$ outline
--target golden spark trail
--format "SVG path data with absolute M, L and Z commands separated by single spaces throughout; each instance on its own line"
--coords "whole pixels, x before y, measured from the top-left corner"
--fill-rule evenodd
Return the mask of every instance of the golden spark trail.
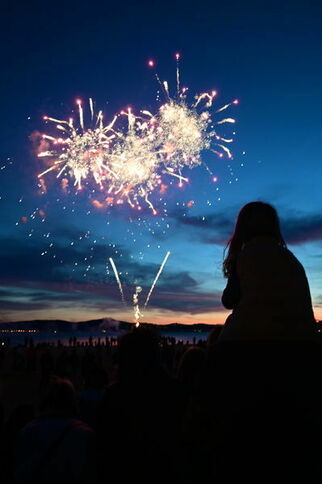
M 180 181 L 181 184 L 182 182 L 183 181 L 187 182 L 190 180 L 187 178 L 182 176 L 182 175 L 174 173 L 172 169 L 170 168 L 162 172 L 171 176 L 178 178 Z
M 235 100 L 223 106 L 215 111 L 217 113 L 221 112 L 225 110 L 231 106 L 234 105 L 238 104 L 238 100 L 236 98 Z
M 235 119 L 231 118 L 227 118 L 216 122 L 216 124 L 220 125 L 218 124 L 230 123 L 234 123 L 236 122 Z
M 178 52 L 176 55 L 176 59 L 177 65 L 176 72 L 177 90 L 177 95 L 179 98 L 180 94 L 180 74 L 179 63 L 180 55 Z
M 212 106 L 212 102 L 217 93 L 215 92 L 217 91 L 213 91 L 211 94 L 207 93 L 208 92 L 203 93 L 198 96 L 196 101 L 193 105 L 194 109 L 195 108 L 199 105 L 202 100 L 207 99 L 208 99 L 207 104 L 206 102 L 206 107 L 210 107 Z
M 114 262 L 112 258 L 109 258 L 109 261 L 113 269 L 116 280 L 117 281 L 121 296 L 123 304 L 126 304 L 124 296 L 124 294 L 122 286 L 117 269 Z
M 83 131 L 84 131 L 84 123 L 83 112 L 81 100 L 77 100 L 77 102 L 79 109 L 79 113 L 80 125 Z
M 168 251 L 164 259 L 156 276 L 153 282 L 150 290 L 147 296 L 144 306 L 144 308 L 146 308 L 149 301 L 150 297 L 157 282 L 167 261 L 167 260 L 170 255 L 170 251 Z
M 142 289 L 142 287 L 140 286 L 136 286 L 135 291 L 135 292 L 133 295 L 133 300 L 134 318 L 136 325 L 136 327 L 138 327 L 140 323 L 139 321 L 140 319 L 143 315 L 140 311 L 139 304 L 139 294 L 141 293 Z
M 94 115 L 94 111 L 93 102 L 92 98 L 89 98 L 90 109 L 91 113 L 91 119 L 93 122 Z
M 219 144 L 217 142 L 217 146 L 219 147 L 227 154 L 228 158 L 232 158 L 232 154 L 228 147 L 224 146 L 225 145 Z

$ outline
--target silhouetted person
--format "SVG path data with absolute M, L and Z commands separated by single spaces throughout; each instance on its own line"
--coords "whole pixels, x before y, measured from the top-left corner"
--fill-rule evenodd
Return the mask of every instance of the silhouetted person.
M 82 391 L 78 393 L 79 409 L 82 420 L 92 426 L 96 423 L 96 414 L 98 407 L 99 403 L 102 399 L 103 393 L 108 384 L 108 375 L 106 371 L 101 368 L 97 366 L 84 374 L 84 387 Z
M 12 482 L 14 463 L 14 456 L 17 436 L 22 428 L 33 419 L 35 414 L 33 406 L 29 404 L 22 404 L 16 406 L 11 412 L 3 427 L 2 442 L 2 459 L 1 474 L 3 481 L 8 484 Z
M 183 387 L 190 397 L 199 392 L 199 390 L 203 376 L 205 368 L 205 353 L 203 349 L 195 346 L 187 349 L 180 359 L 177 372 L 177 376 Z
M 121 340 L 119 345 L 118 362 L 119 366 L 118 381 L 109 388 L 101 405 L 98 429 L 100 435 L 101 457 L 99 461 L 103 462 L 104 455 L 109 455 L 113 463 L 112 467 L 102 468 L 103 482 L 113 481 L 118 482 L 169 482 L 176 480 L 175 467 L 175 453 L 178 447 L 178 437 L 181 420 L 181 396 L 177 383 L 161 368 L 159 356 L 159 340 L 153 332 L 140 326 L 124 336 Z
M 207 342 L 207 348 L 215 346 L 217 342 L 218 341 L 222 330 L 222 326 L 218 324 L 216 325 L 215 325 L 209 333 L 208 335 Z
M 274 479 L 279 476 L 283 480 L 309 477 L 309 472 L 316 471 L 314 447 L 314 433 L 312 423 L 318 416 L 314 409 L 315 401 L 319 396 L 316 383 L 317 349 L 314 340 L 315 324 L 309 287 L 303 267 L 293 254 L 288 250 L 281 233 L 277 212 L 271 205 L 261 202 L 252 202 L 243 207 L 238 216 L 234 233 L 228 244 L 228 253 L 223 264 L 224 275 L 229 279 L 222 297 L 223 305 L 232 311 L 225 324 L 219 337 L 219 343 L 211 349 L 209 361 L 216 385 L 212 392 L 213 404 L 221 418 L 214 422 L 214 451 L 217 456 L 217 463 L 214 469 L 214 477 L 218 479 Z
M 62 346 L 62 350 L 61 351 L 58 355 L 56 362 L 55 374 L 58 376 L 63 379 L 66 378 L 70 378 L 71 374 L 71 372 L 70 361 L 68 353 L 67 348 L 63 347 L 60 342 L 58 346 Z
M 45 348 L 41 354 L 40 359 L 40 387 L 44 387 L 48 382 L 54 370 L 54 359 L 51 351 L 50 348 Z
M 229 279 L 222 296 L 223 306 L 234 311 L 227 320 L 220 337 L 221 340 L 271 339 L 300 339 L 314 336 L 314 318 L 309 287 L 303 267 L 293 254 L 288 250 L 281 233 L 277 212 L 271 205 L 261 202 L 252 202 L 245 205 L 241 210 L 238 216 L 234 233 L 228 244 L 228 253 L 223 264 L 224 275 Z
M 23 428 L 18 436 L 16 458 L 15 482 L 19 484 L 31 483 L 38 484 L 42 483 L 51 484 L 77 484 L 95 482 L 94 435 L 92 429 L 76 418 L 76 395 L 72 384 L 67 380 L 54 377 L 43 400 L 39 416 Z

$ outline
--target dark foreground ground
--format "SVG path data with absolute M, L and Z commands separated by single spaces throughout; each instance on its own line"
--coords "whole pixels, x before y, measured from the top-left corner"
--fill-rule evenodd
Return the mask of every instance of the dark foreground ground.
M 321 465 L 322 405 L 322 348 L 319 341 L 216 343 L 216 334 L 211 334 L 208 342 L 201 341 L 192 346 L 169 337 L 158 340 L 149 330 L 137 330 L 124 342 L 107 338 L 95 346 L 71 340 L 69 345 L 35 345 L 29 340 L 25 346 L 0 349 L 1 397 L 1 465 L 3 482 L 126 482 L 138 480 L 142 482 L 225 482 L 246 480 L 251 482 L 286 481 L 320 482 L 322 475 Z M 57 400 L 48 400 L 48 390 L 55 375 L 72 383 L 76 391 L 76 406 L 57 407 Z M 66 425 L 69 433 L 63 434 Z

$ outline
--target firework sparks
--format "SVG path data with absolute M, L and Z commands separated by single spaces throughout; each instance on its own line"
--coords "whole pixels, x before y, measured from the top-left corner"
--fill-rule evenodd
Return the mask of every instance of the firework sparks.
M 150 298 L 154 288 L 161 274 L 169 256 L 170 256 L 170 251 L 168 251 L 164 259 L 156 276 L 153 282 L 149 292 L 146 299 L 144 306 L 144 308 L 146 308 L 148 304 Z
M 112 183 L 109 188 L 108 192 L 116 194 L 126 199 L 130 206 L 140 208 L 140 199 L 144 199 L 155 215 L 157 213 L 153 205 L 149 198 L 149 194 L 159 185 L 161 185 L 161 178 L 158 172 L 159 158 L 159 152 L 157 148 L 157 139 L 153 122 L 149 121 L 145 121 L 140 118 L 133 115 L 132 111 L 129 108 L 127 112 L 121 112 L 121 114 L 126 115 L 128 120 L 128 127 L 125 133 L 118 133 L 118 138 L 112 150 L 110 157 L 110 164 L 111 170 L 115 175 Z
M 48 157 L 53 160 L 50 167 L 38 175 L 39 178 L 52 171 L 58 171 L 57 178 L 65 174 L 74 179 L 74 185 L 81 189 L 83 182 L 92 176 L 97 184 L 102 187 L 102 177 L 110 171 L 107 162 L 111 140 L 116 136 L 112 130 L 117 117 L 116 115 L 111 123 L 105 126 L 103 124 L 103 117 L 100 111 L 94 127 L 89 129 L 85 129 L 84 124 L 84 115 L 81 101 L 77 100 L 79 116 L 79 128 L 75 127 L 71 118 L 67 121 L 44 116 L 45 121 L 56 123 L 56 128 L 63 133 L 63 137 L 56 137 L 44 134 L 43 139 L 47 140 L 52 146 L 51 150 L 43 151 L 38 154 L 38 157 Z M 92 120 L 94 117 L 94 110 L 92 98 L 89 101 Z
M 135 116 L 130 108 L 115 115 L 110 124 L 104 125 L 102 111 L 95 115 L 93 99 L 89 99 L 92 128 L 86 129 L 84 122 L 84 111 L 80 100 L 76 101 L 78 108 L 78 127 L 75 127 L 72 118 L 67 121 L 45 116 L 46 121 L 55 123 L 62 137 L 55 137 L 47 134 L 42 137 L 52 148 L 39 152 L 38 157 L 49 157 L 52 161 L 51 166 L 38 175 L 40 179 L 49 172 L 57 171 L 57 178 L 63 175 L 65 190 L 68 185 L 68 178 L 74 179 L 74 184 L 79 189 L 92 178 L 106 196 L 105 202 L 96 201 L 96 206 L 103 207 L 126 202 L 133 208 L 141 210 L 143 202 L 150 208 L 153 214 L 157 214 L 150 195 L 157 190 L 163 194 L 163 175 L 179 179 L 179 187 L 189 180 L 183 173 L 185 168 L 194 168 L 203 163 L 212 177 L 212 171 L 201 159 L 203 150 L 209 150 L 221 157 L 233 158 L 230 146 L 234 139 L 226 133 L 223 137 L 216 131 L 215 126 L 224 129 L 236 121 L 232 118 L 213 119 L 211 112 L 216 91 L 204 92 L 195 96 L 193 104 L 187 101 L 187 88 L 181 88 L 179 63 L 180 55 L 176 53 L 176 96 L 171 98 L 168 81 L 162 82 L 156 73 L 157 79 L 163 90 L 166 100 L 155 115 L 146 110 L 142 110 L 139 116 Z M 127 128 L 116 127 L 116 121 L 125 115 L 127 119 Z M 235 100 L 214 111 L 215 116 L 239 101 Z M 150 60 L 147 65 L 154 68 L 154 61 Z
M 209 148 L 210 144 L 207 136 L 205 136 L 209 121 L 207 113 L 198 114 L 183 103 L 177 103 L 172 100 L 160 108 L 158 117 L 160 137 L 163 148 L 163 162 L 167 173 L 171 175 L 177 174 L 181 175 L 181 170 L 185 167 L 193 168 L 201 163 L 200 158 L 202 150 Z
M 220 136 L 214 129 L 214 125 L 222 125 L 236 122 L 232 117 L 213 121 L 211 111 L 213 107 L 213 101 L 217 94 L 217 91 L 205 92 L 195 96 L 195 101 L 190 105 L 187 100 L 187 88 L 180 88 L 180 74 L 179 63 L 180 55 L 176 53 L 176 78 L 177 92 L 175 98 L 171 98 L 167 81 L 161 82 L 157 75 L 157 79 L 166 94 L 167 102 L 161 106 L 156 118 L 162 148 L 160 151 L 166 175 L 179 177 L 179 186 L 187 179 L 182 176 L 182 170 L 186 167 L 191 169 L 201 164 L 201 155 L 204 150 L 209 150 L 217 154 L 220 158 L 225 155 L 232 159 L 231 149 L 225 145 L 231 143 L 233 139 Z M 215 110 L 215 114 L 220 113 L 239 101 L 235 100 Z M 211 170 L 207 167 L 208 171 L 212 174 Z

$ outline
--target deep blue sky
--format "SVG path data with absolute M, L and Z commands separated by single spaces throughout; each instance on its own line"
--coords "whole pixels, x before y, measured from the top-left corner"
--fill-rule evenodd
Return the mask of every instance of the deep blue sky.
M 141 284 L 146 292 L 167 250 L 172 253 L 142 319 L 160 322 L 222 322 L 226 315 L 220 303 L 220 296 L 225 283 L 221 273 L 223 250 L 239 209 L 246 202 L 259 199 L 275 204 L 281 217 L 283 231 L 290 248 L 304 265 L 309 279 L 316 315 L 322 319 L 322 259 L 321 120 L 322 66 L 320 61 L 322 9 L 321 2 L 195 2 L 102 2 L 76 3 L 15 2 L 2 7 L 0 24 L 1 48 L 1 132 L 0 155 L 4 169 L 0 171 L 1 255 L 0 307 L 2 320 L 38 318 L 66 318 L 76 320 L 107 316 L 131 319 L 131 296 L 135 284 Z M 184 84 L 189 86 L 191 93 L 218 89 L 218 106 L 235 98 L 241 101 L 232 114 L 237 118 L 234 160 L 229 163 L 206 153 L 204 159 L 218 177 L 218 184 L 211 183 L 206 171 L 201 167 L 189 172 L 190 184 L 180 191 L 172 188 L 167 192 L 168 214 L 166 221 L 145 211 L 139 220 L 128 208 L 106 211 L 93 209 L 88 190 L 77 196 L 64 195 L 53 177 L 48 177 L 48 194 L 39 195 L 36 176 L 41 167 L 29 137 L 33 132 L 44 130 L 43 113 L 65 118 L 74 107 L 74 99 L 93 97 L 108 117 L 128 105 L 155 109 L 156 83 L 145 62 L 150 58 L 156 59 L 159 76 L 175 84 L 174 53 L 182 53 L 181 73 Z M 121 271 L 129 306 L 124 308 L 107 261 L 111 255 Z M 185 204 L 194 199 L 195 205 L 187 210 Z

